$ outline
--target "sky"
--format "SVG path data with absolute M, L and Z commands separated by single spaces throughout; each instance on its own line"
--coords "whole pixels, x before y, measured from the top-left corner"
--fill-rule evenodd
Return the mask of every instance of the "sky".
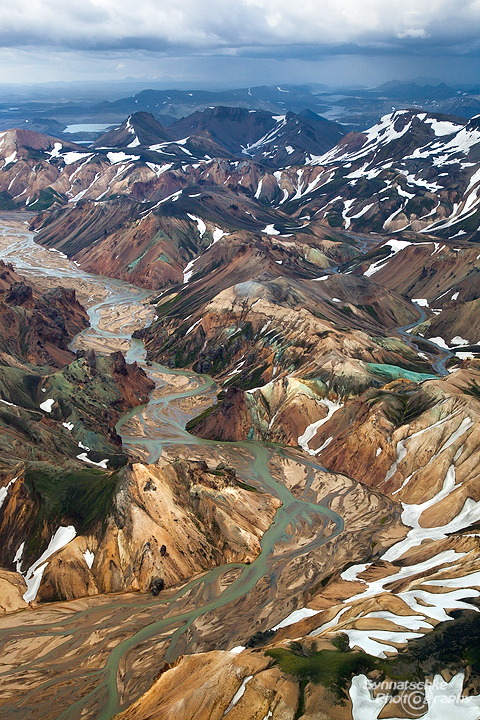
M 480 78 L 480 0 L 134 0 L 25 0 L 18 2 L 0 0 L 0 76 L 4 83 L 43 83 L 57 81 L 110 81 L 125 78 L 151 79 L 173 85 L 188 82 L 220 87 L 270 83 L 378 84 L 390 79 L 406 80 L 421 76 L 432 76 L 446 82 L 473 82 Z

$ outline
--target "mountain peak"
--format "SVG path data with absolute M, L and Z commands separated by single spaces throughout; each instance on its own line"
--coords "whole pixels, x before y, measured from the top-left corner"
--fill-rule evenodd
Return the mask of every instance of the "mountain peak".
M 139 146 L 148 146 L 156 143 L 173 141 L 173 137 L 172 133 L 161 125 L 158 121 L 151 113 L 144 111 L 140 111 L 132 114 L 118 127 L 100 136 L 94 143 L 94 147 L 116 147 L 120 148 L 125 147 L 133 148 Z

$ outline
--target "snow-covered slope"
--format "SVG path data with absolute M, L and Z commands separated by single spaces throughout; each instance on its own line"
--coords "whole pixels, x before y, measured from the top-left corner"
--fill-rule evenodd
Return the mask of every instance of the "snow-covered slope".
M 411 110 L 400 110 L 385 116 L 374 126 L 364 133 L 351 133 L 325 154 L 311 158 L 306 164 L 325 168 L 325 177 L 319 179 L 316 187 L 302 194 L 302 203 L 327 219 L 331 225 L 356 231 L 395 232 L 409 230 L 439 234 L 445 238 L 476 232 L 479 223 L 480 201 L 479 193 L 480 173 L 480 123 L 478 117 L 466 122 L 461 119 Z

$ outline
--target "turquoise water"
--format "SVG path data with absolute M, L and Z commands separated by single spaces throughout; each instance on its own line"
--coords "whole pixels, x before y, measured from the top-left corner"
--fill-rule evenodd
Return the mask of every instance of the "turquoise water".
M 425 380 L 437 378 L 437 376 L 433 374 L 410 371 L 395 365 L 374 363 L 367 363 L 367 369 L 371 372 L 391 380 L 400 378 L 404 378 L 413 382 L 421 382 Z

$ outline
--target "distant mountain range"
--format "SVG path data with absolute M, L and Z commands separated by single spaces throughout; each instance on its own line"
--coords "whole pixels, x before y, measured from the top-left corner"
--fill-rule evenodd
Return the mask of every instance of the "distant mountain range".
M 319 98 L 306 87 L 287 85 L 283 86 L 262 86 L 223 91 L 144 90 L 130 97 L 124 98 L 111 102 L 106 102 L 95 105 L 90 109 L 93 114 L 110 114 L 114 112 L 124 115 L 143 110 L 155 113 L 170 114 L 180 117 L 198 110 L 203 110 L 209 106 L 216 106 L 243 107 L 275 112 L 282 109 L 297 112 L 307 108 L 320 110 L 326 106 Z
M 408 109 L 414 106 L 428 111 L 452 114 L 469 119 L 480 112 L 479 88 L 474 86 L 449 86 L 439 81 L 421 80 L 404 82 L 394 80 L 374 88 L 358 87 L 330 89 L 320 84 L 260 86 L 227 90 L 163 89 L 147 88 L 113 99 L 98 101 L 100 88 L 90 90 L 92 100 L 88 102 L 88 92 L 84 92 L 81 100 L 51 101 L 52 94 L 39 96 L 34 102 L 20 98 L 0 104 L 0 130 L 16 127 L 24 127 L 62 137 L 64 129 L 70 141 L 93 142 L 98 136 L 101 129 L 95 126 L 118 126 L 126 116 L 141 111 L 151 112 L 165 128 L 178 120 L 213 107 L 231 107 L 260 110 L 276 115 L 292 112 L 300 115 L 306 110 L 342 124 L 348 130 L 363 131 L 377 122 L 380 117 L 394 109 Z M 115 91 L 105 87 L 105 94 L 111 98 Z M 126 83 L 125 90 L 137 87 Z M 121 86 L 117 85 L 117 93 L 121 96 Z
M 307 216 L 335 228 L 357 232 L 433 232 L 441 237 L 463 236 L 475 240 L 480 219 L 479 177 L 480 167 L 480 122 L 414 110 L 401 110 L 388 114 L 366 132 L 344 134 L 343 127 L 309 111 L 276 115 L 268 112 L 221 106 L 207 109 L 163 127 L 153 115 L 144 111 L 133 114 L 115 129 L 101 135 L 90 148 L 23 129 L 6 131 L 0 139 L 0 196 L 4 208 L 27 207 L 34 210 L 89 200 L 102 200 L 123 195 L 142 202 L 159 203 L 174 195 L 179 196 L 196 188 L 239 194 L 250 202 L 293 217 Z

